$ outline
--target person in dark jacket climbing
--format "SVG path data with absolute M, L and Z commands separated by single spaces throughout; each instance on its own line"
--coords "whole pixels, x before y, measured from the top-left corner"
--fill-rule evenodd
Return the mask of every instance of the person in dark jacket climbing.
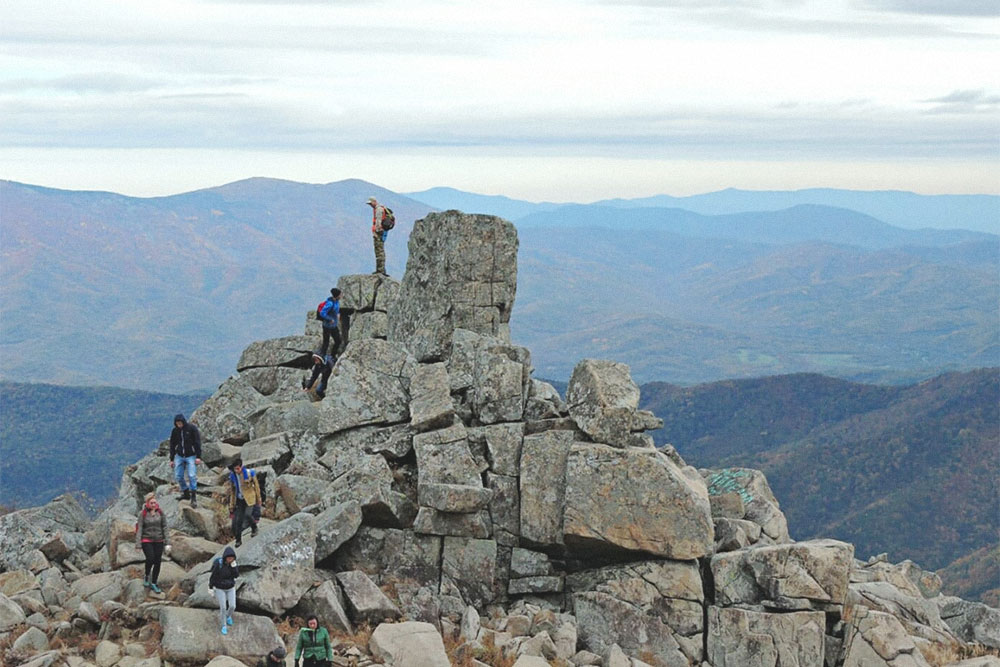
M 176 479 L 182 493 L 178 500 L 190 500 L 192 507 L 197 507 L 197 499 L 196 495 L 197 487 L 196 467 L 201 461 L 201 439 L 199 430 L 193 423 L 187 422 L 183 414 L 177 414 L 174 419 L 174 426 L 170 438 L 170 464 L 174 469 Z
M 283 646 L 279 646 L 268 653 L 266 657 L 258 661 L 257 667 L 285 667 L 285 659 L 287 654 L 286 650 Z
M 325 396 L 325 392 L 329 378 L 332 372 L 335 359 L 333 355 L 327 355 L 323 356 L 319 353 L 313 353 L 312 358 L 313 365 L 311 377 L 303 380 L 303 390 L 307 391 L 313 387 L 320 376 L 323 377 L 315 391 L 316 395 L 322 400 Z
M 333 659 L 332 647 L 327 629 L 319 626 L 318 618 L 314 615 L 309 615 L 307 619 L 307 627 L 300 629 L 295 651 L 295 665 L 299 667 L 301 658 L 301 667 L 329 667 Z
M 255 469 L 244 468 L 242 460 L 238 459 L 230 465 L 229 485 L 227 490 L 232 532 L 235 539 L 235 546 L 240 547 L 242 543 L 242 533 L 247 527 L 251 527 L 251 537 L 257 536 L 258 531 L 257 522 L 261 514 L 261 493 Z
M 339 297 L 342 291 L 335 287 L 330 290 L 331 294 L 319 310 L 319 315 L 322 322 L 323 340 L 319 351 L 321 355 L 325 355 L 331 339 L 333 340 L 333 345 L 329 352 L 334 359 L 339 353 L 342 340 L 340 332 L 340 312 Z
M 146 497 L 136 525 L 136 546 L 143 552 L 145 559 L 143 585 L 156 593 L 162 592 L 157 583 L 161 565 L 162 557 L 165 551 L 169 552 L 168 529 L 165 516 L 158 504 L 155 495 L 151 491 Z
M 226 546 L 222 557 L 214 560 L 212 566 L 209 582 L 209 589 L 216 599 L 219 605 L 219 615 L 221 627 L 221 634 L 228 635 L 228 627 L 233 624 L 232 616 L 236 606 L 236 579 L 239 575 L 239 570 L 236 561 L 236 554 L 234 548 Z

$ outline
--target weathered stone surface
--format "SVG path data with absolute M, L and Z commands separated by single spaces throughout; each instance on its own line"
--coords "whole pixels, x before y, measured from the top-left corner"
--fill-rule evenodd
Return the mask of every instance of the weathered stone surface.
M 356 466 L 340 476 L 328 487 L 328 493 L 325 503 L 329 506 L 354 500 L 361 505 L 364 521 L 368 525 L 399 528 L 411 525 L 416 514 L 416 507 L 405 495 L 392 489 L 393 475 L 385 460 L 380 455 L 363 455 Z
M 316 478 L 299 475 L 283 474 L 276 479 L 273 487 L 275 497 L 280 497 L 287 511 L 291 513 L 297 513 L 319 504 L 329 495 L 330 480 Z
M 471 513 L 453 513 L 443 512 L 427 507 L 421 507 L 418 512 L 413 522 L 413 530 L 418 533 L 434 535 L 485 538 L 490 535 L 490 521 L 488 512 L 482 511 Z
M 241 447 L 233 445 L 220 441 L 203 441 L 202 446 L 202 458 L 205 463 L 210 466 L 219 466 L 226 467 L 241 456 L 242 452 Z
M 567 410 L 580 429 L 589 435 L 594 441 L 616 447 L 635 446 L 638 442 L 632 435 L 638 432 L 662 427 L 662 422 L 647 412 L 638 410 L 639 398 L 639 389 L 631 377 L 629 367 L 625 364 L 606 360 L 584 359 L 575 367 L 567 388 Z
M 248 416 L 270 401 L 258 391 L 242 373 L 224 381 L 212 396 L 201 405 L 190 417 L 190 421 L 197 425 L 204 441 L 221 441 L 241 444 L 249 438 L 250 426 Z
M 847 605 L 856 609 L 862 607 L 891 614 L 901 621 L 910 635 L 924 638 L 930 641 L 948 644 L 956 640 L 948 625 L 942 620 L 937 603 L 919 596 L 911 596 L 887 582 L 871 582 L 869 583 L 850 584 L 847 599 Z
M 1000 610 L 981 603 L 963 600 L 957 597 L 949 596 L 941 596 L 935 599 L 942 619 L 957 637 L 968 643 L 974 642 L 996 649 L 1000 649 Z
M 420 432 L 449 427 L 455 419 L 455 409 L 450 394 L 448 372 L 444 363 L 417 364 L 410 385 L 410 404 L 411 426 L 415 431 Z
M 22 608 L 3 593 L 0 593 L 0 632 L 5 632 L 25 622 L 26 616 Z
M 493 494 L 488 507 L 494 537 L 500 545 L 513 546 L 519 544 L 520 526 L 519 482 L 518 477 L 486 473 L 487 487 Z
M 242 353 L 237 366 L 237 371 L 242 371 L 256 367 L 283 366 L 294 366 L 306 369 L 309 363 L 309 358 L 314 348 L 315 340 L 307 336 L 289 336 L 281 338 L 253 342 Z
M 704 630 L 702 605 L 704 598 L 700 573 L 694 562 L 656 560 L 583 571 L 567 576 L 565 586 L 572 596 L 580 636 L 585 646 L 596 653 L 604 653 L 612 643 L 619 643 L 627 652 L 636 653 L 648 643 L 654 653 L 666 655 L 669 664 L 683 664 L 682 660 L 701 660 L 701 636 Z M 627 631 L 629 626 L 639 629 L 632 632 Z
M 319 421 L 319 403 L 315 403 L 307 398 L 299 398 L 299 400 L 272 404 L 257 411 L 248 417 L 251 426 L 250 437 L 256 439 L 287 432 L 296 432 L 315 431 Z
M 121 647 L 116 643 L 106 640 L 100 641 L 95 649 L 95 662 L 98 667 L 110 667 L 116 663 L 122 656 Z
M 337 573 L 337 579 L 344 592 L 344 596 L 349 616 L 354 623 L 378 623 L 384 620 L 399 618 L 400 612 L 394 603 L 386 597 L 374 582 L 363 572 L 359 570 Z
M 40 553 L 39 548 L 47 542 L 47 536 L 41 529 L 33 525 L 29 518 L 24 515 L 21 510 L 0 516 L 0 569 L 8 570 L 21 569 L 33 570 L 33 565 L 37 566 L 37 557 Z
M 219 550 L 219 544 L 206 539 L 178 534 L 171 536 L 171 547 L 170 558 L 186 568 L 209 559 Z
M 342 546 L 333 557 L 333 567 L 337 570 L 362 570 L 380 584 L 386 584 L 391 579 L 413 581 L 419 586 L 437 586 L 440 581 L 442 538 L 435 536 L 421 535 L 408 530 L 385 529 L 362 526 L 353 537 Z
M 523 441 L 520 468 L 520 526 L 521 536 L 530 543 L 541 545 L 561 545 L 563 541 L 563 509 L 565 505 L 567 460 L 573 440 L 573 433 L 569 431 L 549 431 L 535 435 L 526 436 Z
M 517 658 L 512 667 L 550 667 L 550 662 L 546 659 L 542 657 L 522 654 Z
M 70 494 L 64 494 L 41 506 L 18 510 L 22 516 L 31 522 L 33 526 L 47 533 L 60 533 L 84 532 L 91 527 L 91 522 L 86 513 L 75 498 Z
M 389 307 L 389 340 L 403 342 L 420 361 L 436 361 L 448 358 L 453 330 L 460 328 L 505 339 L 509 339 L 509 322 L 516 291 L 517 253 L 518 243 L 516 230 L 511 223 L 493 216 L 463 214 L 457 211 L 429 214 L 426 218 L 416 221 L 410 236 L 407 267 L 398 296 Z M 476 229 L 475 235 L 467 233 L 468 229 Z
M 33 573 L 24 569 L 19 569 L 11 571 L 0 573 L 0 594 L 10 597 L 31 589 L 39 588 L 40 584 Z
M 400 623 L 381 623 L 371 635 L 369 644 L 373 657 L 392 667 L 450 667 L 451 663 L 447 655 L 442 638 L 434 626 L 423 622 L 409 621 Z
M 327 396 L 320 404 L 319 433 L 330 434 L 364 425 L 386 425 L 409 421 L 409 385 L 416 366 L 414 358 L 401 345 L 376 339 L 353 341 L 339 359 L 328 384 Z
M 556 593 L 564 591 L 564 584 L 563 577 L 559 575 L 552 575 L 548 576 L 533 576 L 518 578 L 513 578 L 509 580 L 507 592 L 512 595 L 536 594 L 549 593 Z
M 566 405 L 556 389 L 549 383 L 533 378 L 530 383 L 527 399 L 524 410 L 525 419 L 530 420 L 548 419 L 564 416 L 567 412 Z
M 258 536 L 243 546 L 240 551 L 238 560 L 241 567 L 288 569 L 310 569 L 314 566 L 315 546 L 315 517 L 307 513 L 300 513 L 268 527 L 262 527 Z
M 566 546 L 582 554 L 612 550 L 640 551 L 676 559 L 695 559 L 710 553 L 713 545 L 713 528 L 707 491 L 698 473 L 688 474 L 656 450 L 634 449 L 619 449 L 599 444 L 575 443 L 567 459 L 565 508 L 563 530 Z
M 251 440 L 241 447 L 241 458 L 245 468 L 256 468 L 266 466 L 270 466 L 277 470 L 283 470 L 292 457 L 292 451 L 293 433 L 277 433 Z
M 340 310 L 349 312 L 374 310 L 377 296 L 380 290 L 390 283 L 399 284 L 394 279 L 375 274 L 351 274 L 341 276 L 337 283 L 337 288 L 341 290 L 340 301 Z
M 251 570 L 245 573 L 241 572 L 242 583 L 239 590 L 239 601 L 243 608 L 270 615 L 281 615 L 298 604 L 301 598 L 310 588 L 315 581 L 315 576 L 311 567 L 283 567 L 278 564 Z
M 853 558 L 853 545 L 835 540 L 814 540 L 783 545 L 759 546 L 732 552 L 717 554 L 712 558 L 711 565 L 716 587 L 715 602 L 721 606 L 762 604 L 769 608 L 794 610 L 799 609 L 823 609 L 844 604 L 848 588 L 850 570 Z
M 315 559 L 318 564 L 336 552 L 342 545 L 353 537 L 361 526 L 363 515 L 361 505 L 357 502 L 352 500 L 336 504 L 317 515 L 314 523 L 316 536 L 316 546 Z
M 708 610 L 708 627 L 707 660 L 715 667 L 779 667 L 783 665 L 820 666 L 824 664 L 825 646 L 824 641 L 825 615 L 821 612 L 767 613 L 735 608 L 724 608 L 710 606 Z
M 388 318 L 385 312 L 370 311 L 356 313 L 350 316 L 350 324 L 348 336 L 348 342 L 354 342 L 365 339 L 386 339 L 388 331 Z
M 82 577 L 71 584 L 71 592 L 84 600 L 96 605 L 108 600 L 116 600 L 123 592 L 124 577 L 122 572 L 109 572 L 89 575 Z
M 426 433 L 415 434 L 413 438 L 413 446 L 416 453 L 419 485 L 434 484 L 451 484 L 482 488 L 482 482 L 477 464 L 470 451 L 467 436 L 467 431 L 464 425 L 458 423 L 446 428 Z
M 761 526 L 763 534 L 762 541 L 779 544 L 791 542 L 786 521 L 762 471 L 743 468 L 727 468 L 719 470 L 703 470 L 699 471 L 705 480 L 710 497 L 726 495 L 734 493 L 739 496 L 744 506 L 744 514 L 741 518 L 754 522 Z
M 444 512 L 453 512 L 462 513 L 477 512 L 487 507 L 494 494 L 488 489 L 471 486 L 450 484 L 437 484 L 431 483 L 418 485 L 418 503 L 422 506 L 429 507 Z
M 336 631 L 347 633 L 352 633 L 353 629 L 344 607 L 343 595 L 337 584 L 331 581 L 324 581 L 303 595 L 295 609 L 300 616 L 305 617 L 312 613 L 323 620 L 324 627 Z
M 11 651 L 15 654 L 25 655 L 29 655 L 35 652 L 46 650 L 49 646 L 48 638 L 44 632 L 36 627 L 30 627 L 18 636 L 11 647 Z
M 846 649 L 843 667 L 930 667 L 923 656 L 898 620 L 889 614 L 861 609 L 849 625 L 845 643 Z
M 520 422 L 497 424 L 467 429 L 470 442 L 480 442 L 484 443 L 488 458 L 491 471 L 496 474 L 515 476 L 519 474 L 521 450 L 524 436 L 524 424 Z
M 940 593 L 941 587 L 941 578 L 936 573 L 925 571 L 910 560 L 905 560 L 897 564 L 889 563 L 886 558 L 872 557 L 867 563 L 855 559 L 851 574 L 851 583 L 865 583 L 884 580 L 909 595 L 915 597 L 921 596 L 929 599 L 937 597 Z
M 291 401 L 302 395 L 301 379 L 308 376 L 308 372 L 302 368 L 278 367 L 259 367 L 246 370 L 240 373 L 240 377 L 248 383 L 258 392 L 271 402 L 282 402 Z
M 497 567 L 497 543 L 492 540 L 457 537 L 445 537 L 442 560 L 442 593 L 449 582 L 457 590 L 465 603 L 482 609 L 493 600 L 496 585 Z
M 163 657 L 171 661 L 207 661 L 209 656 L 221 654 L 247 661 L 255 661 L 283 642 L 270 618 L 237 612 L 233 615 L 234 623 L 226 637 L 220 634 L 217 610 L 197 609 L 166 606 L 160 608 L 159 621 L 163 629 L 163 636 L 160 645 Z
M 543 553 L 515 547 L 512 551 L 510 570 L 510 575 L 515 578 L 545 575 L 549 575 L 553 573 L 553 568 L 548 556 Z

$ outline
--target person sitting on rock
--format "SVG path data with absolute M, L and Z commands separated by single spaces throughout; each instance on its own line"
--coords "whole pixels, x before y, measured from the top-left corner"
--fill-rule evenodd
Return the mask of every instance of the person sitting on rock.
M 230 465 L 228 492 L 228 503 L 230 514 L 232 532 L 235 539 L 235 546 L 240 547 L 242 543 L 242 533 L 248 526 L 251 530 L 251 537 L 257 536 L 258 531 L 257 522 L 254 515 L 259 519 L 260 514 L 261 496 L 258 480 L 255 470 L 243 468 L 242 460 L 238 459 Z
M 333 658 L 332 647 L 327 629 L 319 625 L 318 619 L 314 614 L 307 617 L 306 627 L 300 629 L 295 651 L 295 661 L 296 667 L 328 667 L 332 662 Z
M 258 661 L 257 667 L 285 667 L 285 659 L 287 652 L 284 646 L 279 646 L 268 653 L 266 657 Z
M 170 465 L 174 468 L 177 482 L 182 492 L 178 500 L 190 500 L 192 507 L 197 507 L 197 472 L 196 467 L 201 461 L 201 442 L 200 433 L 196 425 L 185 420 L 184 414 L 177 414 L 174 419 L 174 427 L 171 433 L 169 451 Z M 185 475 L 188 479 L 185 486 Z
M 388 233 L 387 228 L 383 224 L 387 216 L 387 212 L 386 208 L 378 203 L 375 197 L 371 197 L 367 200 L 367 204 L 373 208 L 372 227 L 373 240 L 376 265 L 376 270 L 372 273 L 376 275 L 388 276 L 385 269 L 385 241 Z
M 169 554 L 168 531 L 166 519 L 153 493 L 146 494 L 144 505 L 139 515 L 136 527 L 136 547 L 142 550 L 145 558 L 143 585 L 158 594 L 162 592 L 157 583 L 161 567 L 162 556 L 166 550 Z
M 315 390 L 316 395 L 322 400 L 325 396 L 325 392 L 329 378 L 332 372 L 335 359 L 333 355 L 327 355 L 323 356 L 317 352 L 312 355 L 313 368 L 311 377 L 303 380 L 303 390 L 307 391 L 314 386 L 318 378 L 322 378 L 318 386 Z
M 219 609 L 221 629 L 221 634 L 228 635 L 228 626 L 234 625 L 232 616 L 236 606 L 236 584 L 235 580 L 239 575 L 239 570 L 236 561 L 236 554 L 233 547 L 226 546 L 222 556 L 213 561 L 209 582 L 209 589 L 216 599 L 219 605 Z
M 320 349 L 320 354 L 325 355 L 331 339 L 334 343 L 329 353 L 335 358 L 339 353 L 342 340 L 340 332 L 340 311 L 339 298 L 341 294 L 341 290 L 335 287 L 330 290 L 331 296 L 327 298 L 319 310 L 319 316 L 322 321 L 323 340 Z

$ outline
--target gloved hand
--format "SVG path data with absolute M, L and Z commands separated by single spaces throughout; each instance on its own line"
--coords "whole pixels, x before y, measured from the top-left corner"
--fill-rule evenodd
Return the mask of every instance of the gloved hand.
M 169 555 L 172 549 L 171 545 L 167 544 L 166 546 L 165 544 L 164 550 L 165 554 Z

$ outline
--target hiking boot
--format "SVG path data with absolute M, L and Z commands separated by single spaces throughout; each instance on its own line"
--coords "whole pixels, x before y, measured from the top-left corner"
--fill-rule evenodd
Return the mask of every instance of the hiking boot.
M 259 532 L 258 528 L 255 525 L 253 528 L 252 526 L 251 536 L 252 538 L 257 536 Z
M 242 546 L 242 541 L 241 539 L 237 539 L 234 544 L 235 548 L 238 548 Z
M 190 498 L 190 491 L 186 489 L 183 489 L 181 495 L 176 499 L 181 500 L 189 500 Z
M 190 503 L 192 508 L 197 508 L 197 496 L 193 493 L 192 492 Z

